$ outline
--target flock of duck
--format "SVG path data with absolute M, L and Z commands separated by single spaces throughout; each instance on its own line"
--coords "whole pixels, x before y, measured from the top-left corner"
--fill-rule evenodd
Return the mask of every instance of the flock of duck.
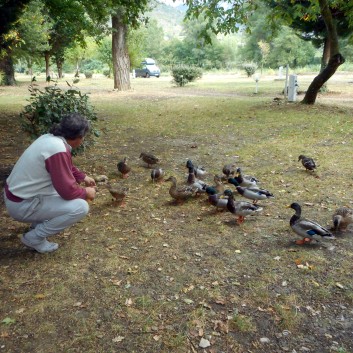
M 195 165 L 191 160 L 187 160 L 186 167 L 188 170 L 188 175 L 185 183 L 179 185 L 174 175 L 164 180 L 164 171 L 156 165 L 159 163 L 159 158 L 150 153 L 142 152 L 139 157 L 147 164 L 147 168 L 151 168 L 151 179 L 153 183 L 164 181 L 172 182 L 169 191 L 170 196 L 178 203 L 202 194 L 206 194 L 211 205 L 215 206 L 217 210 L 226 210 L 237 217 L 236 221 L 239 225 L 244 222 L 246 216 L 258 214 L 264 209 L 258 205 L 258 201 L 274 198 L 274 195 L 269 191 L 258 186 L 259 181 L 256 177 L 243 174 L 242 170 L 234 164 L 228 164 L 223 167 L 222 174 L 214 176 L 212 185 L 207 184 L 204 180 L 208 173 L 205 168 Z M 334 236 L 331 231 L 322 226 L 315 221 L 302 217 L 301 205 L 295 202 L 288 206 L 295 211 L 289 222 L 292 229 L 296 234 L 303 238 L 295 242 L 300 245 L 311 243 L 314 239 L 317 242 L 324 239 L 333 239 Z M 332 217 L 333 223 L 333 230 L 338 231 L 346 231 L 349 224 L 353 223 L 353 209 L 344 206 L 338 208 L 334 213 Z M 115 200 L 123 205 L 124 201 L 129 189 L 120 185 L 112 185 L 108 182 L 106 186 Z M 307 171 L 315 172 L 316 166 L 315 162 L 312 158 L 300 155 L 298 159 Z M 117 164 L 117 168 L 122 178 L 128 178 L 131 168 L 127 162 L 127 158 L 125 158 Z M 235 201 L 235 194 L 241 195 L 245 200 Z M 226 188 L 226 184 L 235 189 Z

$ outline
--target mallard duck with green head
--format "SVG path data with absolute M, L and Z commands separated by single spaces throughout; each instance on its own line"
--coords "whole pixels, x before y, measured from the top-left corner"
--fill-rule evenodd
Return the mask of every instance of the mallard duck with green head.
M 237 172 L 234 178 L 236 179 L 240 186 L 245 187 L 252 187 L 257 186 L 257 183 L 259 183 L 259 180 L 253 176 L 243 174 L 242 170 L 241 168 L 237 168 Z
M 304 238 L 301 240 L 297 240 L 295 244 L 300 245 L 311 243 L 314 239 L 315 241 L 334 239 L 333 234 L 328 230 L 316 222 L 305 218 L 301 216 L 301 211 L 302 213 L 301 206 L 295 202 L 286 207 L 295 209 L 295 213 L 290 219 L 290 225 L 293 231 Z
M 232 191 L 228 189 L 224 191 L 224 195 L 228 197 L 227 204 L 227 210 L 236 216 L 238 216 L 237 221 L 238 225 L 244 222 L 246 216 L 251 215 L 255 215 L 262 211 L 263 209 L 257 205 L 255 205 L 249 202 L 245 201 L 234 201 L 234 195 Z
M 196 195 L 197 189 L 192 186 L 188 185 L 177 185 L 177 181 L 175 177 L 174 176 L 170 176 L 166 181 L 171 181 L 172 183 L 171 188 L 170 186 L 169 192 L 170 196 L 178 202 L 181 202 L 191 198 L 192 197 Z
M 198 194 L 205 193 L 206 191 L 207 184 L 203 181 L 196 178 L 194 170 L 194 167 L 189 167 L 189 172 L 187 180 L 187 184 L 194 188 L 196 188 Z
M 239 194 L 248 199 L 253 200 L 253 204 L 256 204 L 259 200 L 263 200 L 271 198 L 274 198 L 274 195 L 269 191 L 265 189 L 261 189 L 257 187 L 247 187 L 237 186 L 236 189 L 237 190 Z
M 219 209 L 223 210 L 227 209 L 227 206 L 228 200 L 222 192 L 221 194 L 217 192 L 216 188 L 211 186 L 207 186 L 205 190 L 208 195 L 208 200 L 211 205 L 215 206 L 218 211 Z
M 200 166 L 194 165 L 192 161 L 189 158 L 186 163 L 186 168 L 194 168 L 194 171 L 196 178 L 201 179 L 203 179 L 207 174 L 207 172 L 205 168 Z

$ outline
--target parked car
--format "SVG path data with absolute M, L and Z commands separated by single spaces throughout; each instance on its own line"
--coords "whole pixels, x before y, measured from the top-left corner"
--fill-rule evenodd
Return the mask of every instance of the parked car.
M 156 65 L 155 60 L 154 60 L 150 58 L 146 58 L 141 64 L 141 67 L 137 69 L 135 69 L 135 77 L 142 77 L 149 78 L 150 76 L 154 76 L 158 78 L 160 77 L 160 70 L 158 66 Z

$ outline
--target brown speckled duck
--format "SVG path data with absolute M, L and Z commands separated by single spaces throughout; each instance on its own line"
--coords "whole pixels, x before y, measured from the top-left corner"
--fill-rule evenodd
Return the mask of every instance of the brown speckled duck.
M 124 201 L 128 193 L 129 189 L 128 187 L 125 187 L 121 185 L 115 184 L 113 185 L 108 182 L 106 185 L 106 189 L 107 188 L 114 199 L 113 201 L 120 204 L 122 208 L 123 207 L 125 206 L 125 202 Z
M 298 159 L 298 161 L 301 161 L 303 166 L 304 166 L 306 170 L 313 171 L 316 169 L 316 165 L 314 160 L 312 158 L 304 156 L 305 155 L 300 155 Z
M 131 172 L 131 168 L 127 163 L 127 157 L 125 157 L 122 161 L 118 162 L 117 167 L 118 170 L 121 174 L 123 178 L 127 178 L 129 174 L 130 170 Z
M 159 162 L 159 158 L 150 153 L 141 152 L 139 159 L 140 158 L 147 164 L 149 168 L 153 166 Z
M 332 218 L 333 222 L 333 229 L 336 231 L 346 231 L 348 227 L 352 222 L 353 224 L 353 209 L 343 206 L 337 209 L 334 213 Z
M 179 186 L 178 187 L 176 178 L 174 176 L 170 176 L 166 181 L 171 181 L 172 183 L 171 188 L 170 186 L 169 192 L 170 196 L 178 202 L 181 202 L 190 198 L 196 195 L 197 189 L 192 186 L 187 185 L 183 185 Z

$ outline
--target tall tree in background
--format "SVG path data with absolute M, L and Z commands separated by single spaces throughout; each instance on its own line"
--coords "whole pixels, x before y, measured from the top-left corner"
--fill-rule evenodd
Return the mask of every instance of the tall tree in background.
M 147 0 L 137 0 L 133 2 L 126 0 L 97 0 L 93 2 L 90 0 L 79 0 L 85 7 L 89 15 L 96 24 L 106 25 L 110 16 L 111 18 L 113 67 L 114 83 L 114 89 L 123 91 L 131 89 L 130 76 L 130 61 L 127 43 L 128 33 L 129 29 L 137 28 L 143 19 L 142 18 L 143 14 L 149 9 L 151 3 Z
M 308 16 L 314 19 L 321 17 L 324 21 L 327 33 L 327 39 L 330 50 L 330 59 L 326 67 L 312 82 L 302 102 L 306 104 L 314 104 L 318 93 L 320 89 L 336 71 L 339 66 L 344 63 L 344 57 L 339 53 L 337 26 L 342 26 L 342 23 L 334 21 L 332 13 L 338 9 L 348 18 L 347 22 L 352 28 L 353 18 L 353 2 L 344 0 L 309 0 L 310 5 L 309 9 L 301 4 L 307 1 L 291 2 L 290 12 L 287 8 L 283 10 L 282 2 L 286 2 L 286 0 L 277 0 L 275 10 L 279 14 L 284 18 L 288 17 L 295 18 L 301 21 L 308 21 Z M 253 11 L 257 11 L 258 3 L 263 2 L 268 3 L 268 0 L 259 0 L 255 1 L 245 0 L 227 0 L 223 1 L 213 0 L 184 0 L 188 7 L 187 16 L 198 18 L 203 12 L 208 19 L 207 28 L 211 29 L 216 33 L 230 33 L 236 31 L 239 24 L 247 25 L 248 15 Z
M 0 70 L 4 75 L 4 80 L 3 84 L 8 85 L 14 85 L 15 83 L 14 71 L 12 55 L 12 51 L 14 47 L 18 43 L 19 39 L 15 29 L 15 25 L 18 19 L 22 13 L 26 5 L 31 0 L 18 0 L 8 1 L 2 0 L 0 3 Z
M 17 29 L 21 39 L 18 45 L 13 52 L 15 58 L 24 59 L 27 64 L 28 73 L 32 76 L 33 72 L 32 71 L 33 63 L 37 61 L 42 57 L 44 52 L 49 49 L 49 29 L 51 25 L 50 19 L 43 14 L 44 5 L 41 0 L 32 0 L 26 8 L 22 15 L 19 19 Z
M 63 66 L 65 50 L 78 44 L 85 48 L 85 32 L 89 32 L 91 35 L 95 35 L 96 28 L 85 13 L 85 7 L 77 1 L 73 0 L 42 0 L 45 2 L 46 8 L 51 19 L 52 23 L 49 34 L 49 49 L 45 51 L 46 71 L 46 76 L 50 76 L 49 68 L 50 66 L 50 58 L 53 58 L 56 64 L 59 78 L 62 78 L 62 66 Z

